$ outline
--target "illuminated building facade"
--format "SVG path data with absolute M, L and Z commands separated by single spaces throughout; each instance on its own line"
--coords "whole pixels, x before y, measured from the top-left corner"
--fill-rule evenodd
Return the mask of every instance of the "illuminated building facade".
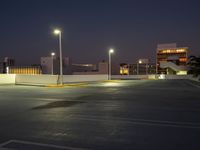
M 156 64 L 154 63 L 149 63 L 147 64 L 143 63 L 139 63 L 131 64 L 121 63 L 120 66 L 120 75 L 140 75 L 151 74 L 155 74 L 156 72 Z
M 173 43 L 169 44 L 158 44 L 157 48 L 156 59 L 157 63 L 156 72 L 159 74 L 168 74 L 167 69 L 170 69 L 170 67 L 166 68 L 161 68 L 160 65 L 161 62 L 170 62 L 178 66 L 186 66 L 187 62 L 188 54 L 188 48 L 186 47 L 177 47 L 176 43 Z M 174 72 L 170 74 L 176 74 L 176 72 Z
M 42 74 L 42 71 L 41 66 L 29 66 L 21 67 L 23 66 L 15 67 L 17 66 L 12 66 L 7 68 L 7 73 L 10 74 L 26 74 L 33 75 Z
M 120 66 L 120 75 L 129 75 L 129 69 L 130 71 L 129 67 L 129 64 L 123 63 L 121 63 Z

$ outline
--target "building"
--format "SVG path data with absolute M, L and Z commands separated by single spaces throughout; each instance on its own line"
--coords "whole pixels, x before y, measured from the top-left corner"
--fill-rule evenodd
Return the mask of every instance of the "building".
M 6 57 L 4 58 L 4 62 L 7 68 L 9 66 L 14 66 L 15 64 L 15 60 L 12 58 Z
M 150 62 L 149 59 L 140 59 L 135 63 L 131 64 L 123 63 L 120 64 L 120 75 L 140 75 L 151 74 L 155 74 L 156 72 L 156 64 Z
M 156 56 L 156 65 L 157 63 L 156 72 L 159 74 L 187 74 L 187 69 L 186 69 L 188 54 L 188 48 L 186 47 L 177 47 L 177 45 L 176 43 L 172 43 L 170 44 L 159 44 L 157 45 Z
M 97 65 L 95 64 L 81 64 L 73 63 L 72 66 L 72 72 L 92 72 L 97 71 Z
M 4 59 L 0 61 L 0 73 L 7 73 L 8 69 L 8 67 L 16 65 L 15 64 L 15 60 L 13 58 L 5 57 Z
M 120 75 L 129 75 L 131 71 L 131 68 L 129 68 L 130 65 L 126 63 L 121 63 L 120 66 Z
M 99 74 L 108 74 L 108 63 L 104 61 L 100 62 L 99 62 L 98 66 L 98 70 Z
M 5 62 L 1 61 L 3 62 L 0 62 L 0 73 L 6 73 L 6 71 Z
M 104 61 L 101 62 L 97 63 L 99 64 L 72 64 L 73 66 L 72 65 L 73 70 L 72 71 L 74 75 L 88 75 L 103 74 L 108 74 L 108 63 Z
M 10 74 L 27 74 L 31 75 L 42 74 L 42 71 L 41 66 L 9 66 L 11 67 L 7 67 L 7 73 Z
M 108 63 L 104 61 L 100 62 L 97 64 L 93 64 L 89 63 L 85 64 L 79 63 L 72 63 L 69 57 L 64 57 L 63 60 L 63 74 L 70 75 L 72 74 L 76 75 L 85 74 L 108 74 Z M 60 74 L 60 61 L 59 57 L 41 57 L 41 61 L 42 73 L 45 74 L 52 74 L 57 75 L 55 74 Z
M 45 74 L 60 74 L 60 61 L 59 57 L 41 57 L 40 61 L 41 60 L 42 73 Z M 63 74 L 71 74 L 71 67 L 70 69 L 71 63 L 69 57 L 64 57 L 63 60 Z

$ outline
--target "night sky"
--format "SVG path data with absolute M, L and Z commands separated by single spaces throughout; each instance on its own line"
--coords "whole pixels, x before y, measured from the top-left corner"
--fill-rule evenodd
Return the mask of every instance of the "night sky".
M 65 56 L 69 56 L 74 63 L 94 63 L 107 58 L 109 48 L 115 48 L 115 53 L 112 60 L 118 63 L 123 62 L 133 63 L 139 58 L 151 58 L 152 62 L 155 58 L 155 51 L 158 43 L 166 43 L 177 42 L 178 46 L 185 46 L 190 48 L 191 54 L 200 55 L 200 2 L 197 0 L 166 0 L 168 1 L 160 0 L 1 0 L 0 5 L 0 59 L 6 56 L 15 58 L 17 65 L 28 65 L 40 63 L 40 57 L 50 55 L 50 51 L 55 51 L 58 55 L 58 37 L 53 34 L 53 29 L 57 27 L 61 28 L 63 32 L 63 52 Z

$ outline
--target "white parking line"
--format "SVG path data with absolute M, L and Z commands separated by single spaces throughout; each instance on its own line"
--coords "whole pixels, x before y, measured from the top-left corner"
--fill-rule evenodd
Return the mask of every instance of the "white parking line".
M 57 148 L 59 150 L 59 149 L 62 150 L 88 150 L 90 149 L 85 149 L 72 147 L 58 146 L 59 145 L 46 144 L 34 142 L 27 141 L 17 140 L 8 140 L 10 141 L 6 141 L 5 143 L 0 144 L 0 149 L 1 150 L 1 148 L 3 148 L 2 150 L 5 150 L 3 149 L 8 150 L 12 150 L 11 149 L 7 149 L 3 147 L 6 147 L 6 145 L 13 143 L 25 144 L 32 145 L 40 146 L 50 148 Z
M 194 84 L 188 80 L 184 82 L 186 82 L 186 83 L 194 87 L 199 88 L 200 88 L 200 86 L 195 84 Z
M 13 149 L 1 148 L 0 146 L 0 150 L 13 150 Z
M 100 121 L 104 122 L 115 121 L 120 123 L 131 124 L 145 125 L 154 126 L 164 126 L 168 127 L 185 128 L 195 128 L 199 129 L 200 127 L 200 123 L 183 122 L 166 121 L 164 120 L 156 120 L 140 119 L 134 119 L 114 117 L 108 119 L 96 116 L 82 115 L 70 115 L 70 118 L 78 120 L 76 119 L 91 121 Z

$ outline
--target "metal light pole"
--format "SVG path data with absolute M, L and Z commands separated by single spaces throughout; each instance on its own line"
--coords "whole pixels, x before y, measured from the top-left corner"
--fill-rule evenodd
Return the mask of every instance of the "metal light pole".
M 52 59 L 52 76 L 54 73 L 54 57 L 55 53 L 53 52 L 51 53 Z
M 56 29 L 55 31 L 54 29 L 54 34 L 59 35 L 59 44 L 60 58 L 60 84 L 63 85 L 63 70 L 62 57 L 62 45 L 61 32 L 60 30 Z
M 142 61 L 140 59 L 137 63 L 137 75 L 139 75 L 139 64 L 142 64 Z
M 110 71 L 112 71 L 111 64 L 111 54 L 115 52 L 113 51 L 115 50 L 111 49 L 109 51 L 109 71 L 108 80 L 111 80 L 111 76 L 112 72 Z
M 146 62 L 146 76 L 148 73 L 148 64 Z

